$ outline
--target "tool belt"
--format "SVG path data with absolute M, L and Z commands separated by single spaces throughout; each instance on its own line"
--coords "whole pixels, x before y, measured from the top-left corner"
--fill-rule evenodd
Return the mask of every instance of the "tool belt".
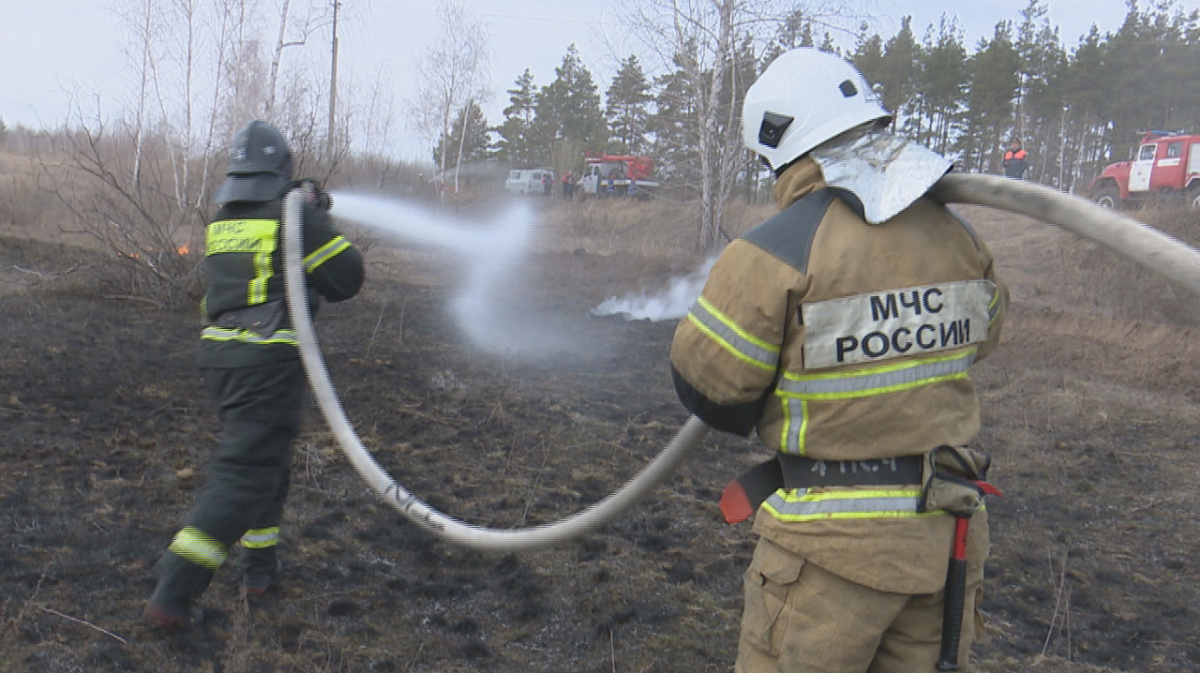
M 921 484 L 923 461 L 921 456 L 907 456 L 888 459 L 845 461 L 814 460 L 806 457 L 778 453 L 776 457 L 781 470 L 783 487 L 789 489 L 831 486 L 851 486 L 897 484 Z
M 283 324 L 286 312 L 284 302 L 277 300 L 220 313 L 213 322 L 215 326 L 227 329 L 243 329 L 253 332 L 262 337 L 268 337 L 275 333 Z
M 840 486 L 923 484 L 925 456 L 906 456 L 894 458 L 851 461 L 816 460 L 805 457 L 779 453 L 774 457 L 748 470 L 727 485 L 721 497 L 720 506 L 727 522 L 734 523 L 749 518 L 767 498 L 781 488 L 789 489 Z

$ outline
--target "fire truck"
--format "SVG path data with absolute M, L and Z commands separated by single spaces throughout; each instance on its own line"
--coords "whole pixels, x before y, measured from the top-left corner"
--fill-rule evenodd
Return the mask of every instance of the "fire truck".
M 647 197 L 650 191 L 658 187 L 659 183 L 651 179 L 654 162 L 649 157 L 628 155 L 588 154 L 584 156 L 586 167 L 576 188 L 576 195 L 581 196 L 597 195 L 602 196 L 609 195 L 609 187 L 612 186 L 612 195 Z
M 1133 159 L 1108 165 L 1089 185 L 1088 191 L 1093 201 L 1106 208 L 1116 209 L 1137 204 L 1154 194 L 1182 195 L 1191 208 L 1200 210 L 1200 134 L 1187 134 L 1157 131 L 1144 133 Z

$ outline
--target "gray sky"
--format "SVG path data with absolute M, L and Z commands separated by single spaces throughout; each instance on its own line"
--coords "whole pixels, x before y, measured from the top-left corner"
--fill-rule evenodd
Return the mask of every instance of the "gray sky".
M 71 91 L 87 102 L 99 100 L 106 109 L 120 109 L 122 100 L 128 100 L 134 72 L 122 52 L 123 29 L 102 0 L 0 0 L 0 61 L 6 65 L 0 79 L 0 116 L 8 123 L 39 127 L 57 126 L 66 119 Z M 494 50 L 490 68 L 494 87 L 493 98 L 484 108 L 490 123 L 499 123 L 508 98 L 505 92 L 528 66 L 538 86 L 549 83 L 569 44 L 576 44 L 603 92 L 615 71 L 616 60 L 638 50 L 611 8 L 620 0 L 464 0 L 465 4 L 489 25 Z M 401 110 L 404 101 L 413 97 L 414 80 L 412 72 L 419 55 L 438 32 L 435 1 L 342 0 L 348 20 L 341 26 L 341 76 L 363 84 L 380 77 L 389 82 Z M 886 37 L 897 31 L 901 15 L 911 14 L 918 38 L 944 14 L 957 17 L 970 50 L 980 37 L 989 36 L 996 22 L 1007 18 L 1015 23 L 1028 0 L 975 0 L 952 2 L 945 0 L 874 0 L 873 28 Z M 1070 50 L 1094 22 L 1102 32 L 1115 31 L 1126 13 L 1125 0 L 1049 0 L 1051 23 L 1060 27 L 1064 44 Z M 402 155 L 428 157 L 427 145 L 401 124 L 396 129 L 395 153 Z M 1176 0 L 1176 6 L 1191 10 L 1200 7 L 1200 0 Z

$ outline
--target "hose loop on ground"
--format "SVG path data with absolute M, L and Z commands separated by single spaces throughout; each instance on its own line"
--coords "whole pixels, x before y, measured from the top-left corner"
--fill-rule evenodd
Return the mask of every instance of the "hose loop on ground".
M 694 452 L 708 432 L 708 427 L 696 417 L 690 418 L 663 451 L 625 486 L 588 508 L 555 523 L 520 529 L 492 529 L 466 523 L 440 512 L 418 498 L 389 475 L 363 445 L 346 416 L 328 373 L 317 341 L 307 300 L 302 262 L 302 194 L 293 190 L 285 199 L 283 216 L 286 299 L 299 344 L 301 358 L 318 406 L 343 451 L 359 474 L 379 497 L 411 521 L 449 542 L 484 551 L 526 551 L 544 548 L 592 533 L 640 502 Z

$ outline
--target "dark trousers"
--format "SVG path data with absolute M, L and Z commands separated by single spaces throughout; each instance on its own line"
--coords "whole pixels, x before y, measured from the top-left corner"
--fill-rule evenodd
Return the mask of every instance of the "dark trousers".
M 220 445 L 208 467 L 206 484 L 186 519 L 186 524 L 201 530 L 218 542 L 230 547 L 248 530 L 279 526 L 289 486 L 292 457 L 291 445 L 298 433 L 307 392 L 307 383 L 300 360 L 294 360 L 249 368 L 209 369 L 204 371 L 210 398 L 217 407 L 222 428 Z
M 186 526 L 196 529 L 228 549 L 249 530 L 277 527 L 281 520 L 290 482 L 291 445 L 298 433 L 307 393 L 307 382 L 300 360 L 294 360 L 253 367 L 204 370 L 209 395 L 217 407 L 222 428 L 220 444 L 208 467 L 205 485 L 186 518 Z M 171 594 L 198 595 L 207 585 L 215 569 L 205 568 L 169 551 L 164 558 L 164 577 L 159 587 Z M 246 557 L 260 556 L 259 563 L 244 557 L 243 563 L 274 566 L 275 548 L 244 553 Z

